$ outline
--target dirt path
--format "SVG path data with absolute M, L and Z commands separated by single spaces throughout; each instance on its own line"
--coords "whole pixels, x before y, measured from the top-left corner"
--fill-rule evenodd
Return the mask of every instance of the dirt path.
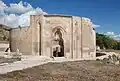
M 0 81 L 2 80 L 3 81 L 120 81 L 120 66 L 109 65 L 105 65 L 103 64 L 99 61 L 75 61 L 77 62 L 72 62 L 56 63 L 50 63 L 39 66 L 37 66 L 32 68 L 24 69 L 26 70 L 12 72 L 5 75 L 0 75 Z

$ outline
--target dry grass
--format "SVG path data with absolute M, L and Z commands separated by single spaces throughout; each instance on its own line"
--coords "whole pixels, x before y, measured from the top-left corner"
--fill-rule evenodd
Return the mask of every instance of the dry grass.
M 72 62 L 56 63 L 50 63 L 39 66 L 33 67 L 34 68 L 29 68 L 24 70 L 16 71 L 6 74 L 2 75 L 0 75 L 0 80 L 5 81 L 120 81 L 120 66 L 110 65 L 105 65 L 99 61 L 75 61 L 77 62 Z

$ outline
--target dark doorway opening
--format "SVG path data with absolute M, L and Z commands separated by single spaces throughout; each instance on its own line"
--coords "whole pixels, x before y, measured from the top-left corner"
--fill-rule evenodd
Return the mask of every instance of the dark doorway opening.
M 60 29 L 57 29 L 55 33 L 54 32 L 54 37 L 55 37 L 53 41 L 54 42 L 53 51 L 53 56 L 56 57 L 64 57 L 64 41 L 62 37 L 62 33 L 61 33 Z

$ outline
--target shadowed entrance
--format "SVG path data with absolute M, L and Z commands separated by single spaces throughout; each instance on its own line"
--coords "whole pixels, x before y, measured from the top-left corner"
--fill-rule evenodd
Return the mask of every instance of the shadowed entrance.
M 59 28 L 55 31 L 54 36 L 53 45 L 54 43 L 53 48 L 53 56 L 56 57 L 63 57 L 64 55 L 64 41 L 62 37 L 62 34 Z

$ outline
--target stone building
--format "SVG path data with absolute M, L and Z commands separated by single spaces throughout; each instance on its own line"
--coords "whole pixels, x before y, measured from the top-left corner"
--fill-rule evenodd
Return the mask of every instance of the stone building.
M 26 27 L 22 27 L 14 28 L 11 30 L 10 31 L 10 47 L 12 52 L 16 51 L 17 49 L 24 54 L 37 55 L 47 56 L 50 57 L 54 56 L 55 57 L 61 57 L 63 56 L 67 58 L 74 59 L 91 59 L 95 57 L 96 55 L 96 47 L 95 40 L 96 42 L 95 32 L 93 29 L 91 20 L 87 18 L 75 16 L 57 15 L 31 15 L 30 18 L 30 26 Z

